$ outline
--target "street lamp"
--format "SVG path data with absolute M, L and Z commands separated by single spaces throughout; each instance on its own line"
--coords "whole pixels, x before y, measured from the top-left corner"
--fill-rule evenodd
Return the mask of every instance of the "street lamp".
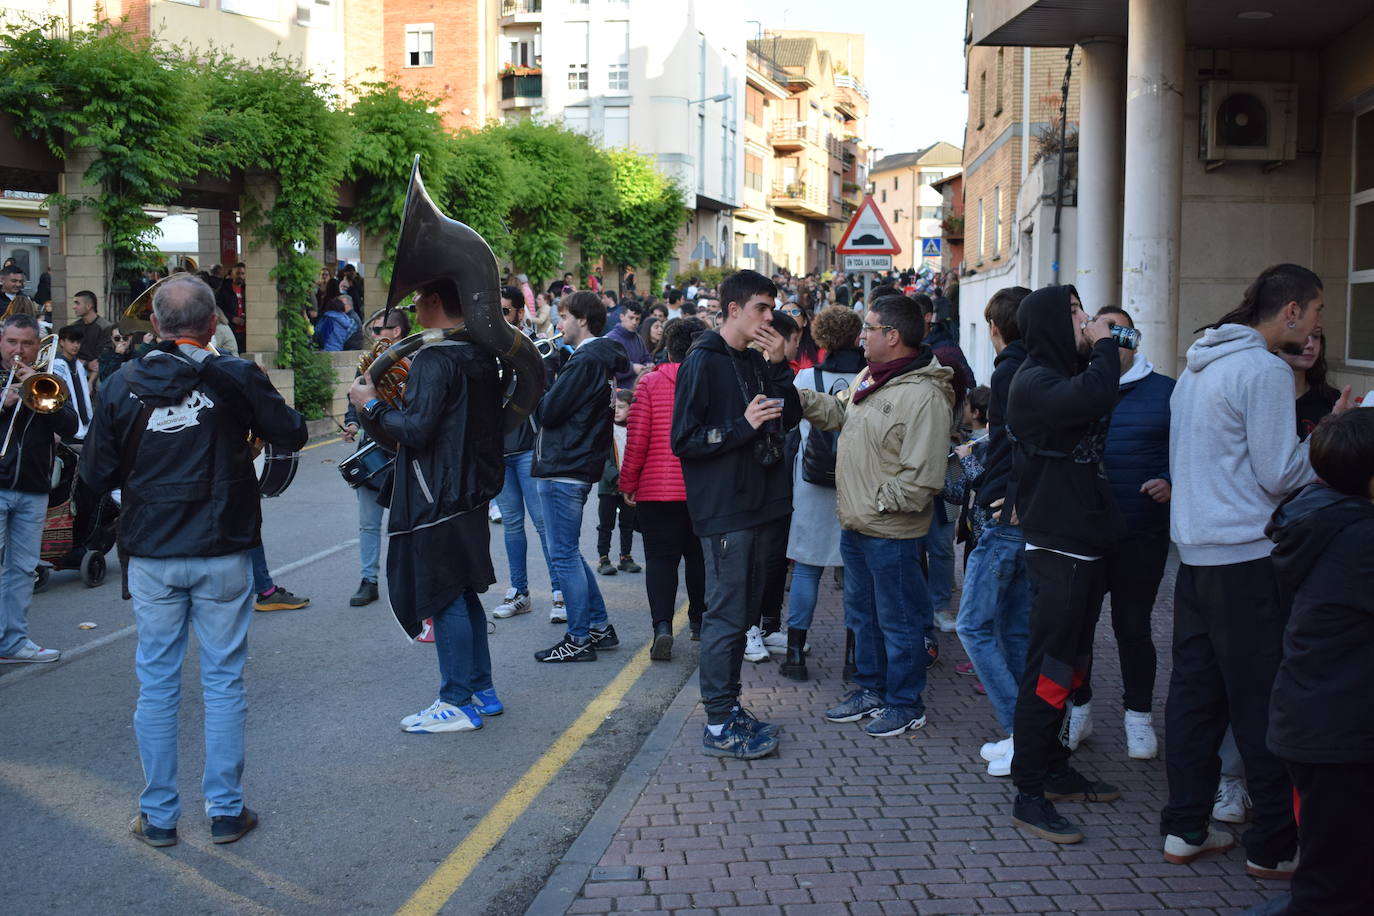
M 723 102 L 732 98 L 732 93 L 722 93 L 709 97 L 688 101 L 687 105 L 701 104 L 707 102 Z

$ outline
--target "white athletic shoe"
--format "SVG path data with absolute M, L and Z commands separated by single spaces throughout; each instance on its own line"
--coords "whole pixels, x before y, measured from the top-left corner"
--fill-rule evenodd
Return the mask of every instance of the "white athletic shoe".
M 987 767 L 987 771 L 990 776 L 999 777 L 1005 777 L 1010 775 L 1014 754 L 1014 748 L 1006 753 L 1003 757 L 990 761 Z
M 23 645 L 9 656 L 0 656 L 0 664 L 37 663 L 46 663 L 53 662 L 59 659 L 61 654 L 59 650 L 42 648 L 31 640 L 26 639 Z
M 1234 846 L 1234 838 L 1230 833 L 1220 830 L 1209 830 L 1202 843 L 1196 845 L 1190 844 L 1183 838 L 1172 834 L 1166 836 L 1163 853 L 1165 861 L 1172 864 L 1187 865 L 1205 855 L 1227 851 Z
M 1212 813 L 1213 819 L 1227 823 L 1242 824 L 1248 820 L 1248 811 L 1251 806 L 1251 801 L 1242 778 L 1223 775 L 1220 780 Z
M 493 611 L 493 617 L 502 619 L 530 612 L 532 605 L 528 592 L 519 592 L 513 588 L 509 588 L 506 593 L 504 600 Z
M 1012 753 L 1014 746 L 1013 738 L 1009 736 L 998 741 L 983 744 L 980 750 L 980 755 L 984 761 L 991 762 L 1007 756 Z
M 934 623 L 940 632 L 948 633 L 952 633 L 956 632 L 956 624 L 955 615 L 949 611 L 936 611 L 934 614 Z
M 418 721 L 404 727 L 405 732 L 414 733 L 431 734 L 475 730 L 482 727 L 482 719 L 473 706 L 457 707 L 445 702 L 440 701 L 422 713 Z
M 1067 747 L 1072 751 L 1077 750 L 1080 743 L 1091 735 L 1093 729 L 1090 702 L 1081 706 L 1077 705 L 1072 706 L 1070 713 L 1067 742 Z
M 768 659 L 769 653 L 762 639 L 762 633 L 759 627 L 753 626 L 746 633 L 746 643 L 744 651 L 744 660 L 757 663 Z
M 420 723 L 427 716 L 445 704 L 441 699 L 436 699 L 433 704 L 420 712 L 416 714 L 404 717 L 401 721 L 401 728 L 407 729 Z
M 563 624 L 567 622 L 567 613 L 562 591 L 554 591 L 552 594 L 552 606 L 549 619 L 551 624 Z
M 1128 755 L 1130 759 L 1144 760 L 1155 759 L 1158 751 L 1158 740 L 1152 725 L 1151 713 L 1126 710 L 1124 716 L 1124 728 L 1126 736 Z
M 763 644 L 770 653 L 777 654 L 785 654 L 788 646 L 787 634 L 785 630 L 780 630 L 764 635 L 762 639 Z

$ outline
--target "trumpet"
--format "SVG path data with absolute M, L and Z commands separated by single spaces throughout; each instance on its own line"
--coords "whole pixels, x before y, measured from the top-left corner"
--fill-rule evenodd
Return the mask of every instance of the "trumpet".
M 60 377 L 48 371 L 56 355 L 57 343 L 56 335 L 48 335 L 42 341 L 39 355 L 33 367 L 36 371 L 22 382 L 19 390 L 20 404 L 15 407 L 3 441 L 0 445 L 0 459 L 7 455 L 21 406 L 40 414 L 50 414 L 62 409 L 68 398 L 65 384 Z M 17 369 L 23 365 L 16 355 L 12 360 L 12 365 L 6 384 L 6 391 L 12 385 Z
M 560 330 L 549 338 L 535 338 L 533 341 L 535 348 L 541 358 L 547 358 L 555 352 L 563 336 L 563 332 Z

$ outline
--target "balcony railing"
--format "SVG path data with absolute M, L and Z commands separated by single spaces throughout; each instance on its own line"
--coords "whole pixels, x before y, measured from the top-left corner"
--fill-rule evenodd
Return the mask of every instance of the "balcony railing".
M 798 181 L 789 183 L 774 182 L 770 199 L 776 208 L 806 211 L 808 215 L 826 217 L 829 213 L 830 206 L 823 187 Z
M 501 100 L 524 99 L 542 99 L 542 74 L 524 75 L 507 74 L 501 77 Z
M 542 13 L 542 0 L 502 0 L 501 7 L 501 16 L 505 17 L 523 13 Z
M 869 94 L 862 82 L 850 75 L 846 74 L 836 74 L 834 78 L 835 86 L 841 88 L 847 88 L 852 90 L 865 100 L 869 100 Z
M 770 141 L 774 146 L 795 148 L 807 142 L 817 143 L 815 133 L 806 122 L 789 119 L 774 119 L 769 135 Z

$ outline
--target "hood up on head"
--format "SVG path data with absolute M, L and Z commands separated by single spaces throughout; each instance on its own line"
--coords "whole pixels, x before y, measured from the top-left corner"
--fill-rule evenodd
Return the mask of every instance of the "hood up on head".
M 1300 586 L 1332 540 L 1350 524 L 1374 518 L 1374 507 L 1369 500 L 1345 495 L 1321 483 L 1312 483 L 1291 494 L 1274 512 L 1264 533 L 1276 544 L 1272 556 L 1276 571 L 1286 586 L 1294 591 Z
M 1081 364 L 1077 338 L 1071 329 L 1070 316 L 1072 308 L 1070 301 L 1070 288 L 1063 286 L 1048 286 L 1035 291 L 1026 296 L 1018 308 L 1017 319 L 1028 354 L 1028 360 L 1068 376 L 1077 373 Z

